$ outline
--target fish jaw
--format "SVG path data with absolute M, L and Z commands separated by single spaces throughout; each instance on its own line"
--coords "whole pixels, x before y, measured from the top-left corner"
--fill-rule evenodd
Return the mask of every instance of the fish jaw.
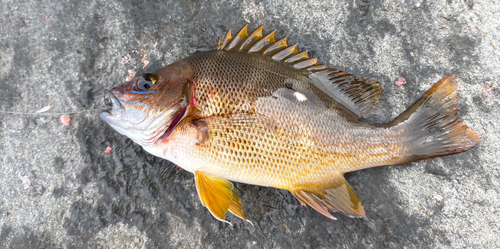
M 164 111 L 160 108 L 144 108 L 149 106 L 143 103 L 138 102 L 137 105 L 129 105 L 125 106 L 122 104 L 125 100 L 117 98 L 115 92 L 111 91 L 107 94 L 107 98 L 111 100 L 112 105 L 112 109 L 107 111 L 101 112 L 99 115 L 102 120 L 110 125 L 114 129 L 121 134 L 127 136 L 135 142 L 143 146 L 154 144 L 158 138 L 164 135 L 167 130 L 169 130 L 170 125 L 175 119 L 179 112 L 185 109 L 185 104 L 180 101 Z
M 111 109 L 100 113 L 99 115 L 101 119 L 109 124 L 113 127 L 120 127 L 127 128 L 131 126 L 140 124 L 147 118 L 147 114 L 141 110 L 134 108 L 126 108 L 120 103 L 125 101 L 123 99 L 119 100 L 112 91 L 111 91 L 106 94 L 106 98 L 110 100 L 112 105 Z M 127 125 L 118 123 L 123 121 L 127 121 Z

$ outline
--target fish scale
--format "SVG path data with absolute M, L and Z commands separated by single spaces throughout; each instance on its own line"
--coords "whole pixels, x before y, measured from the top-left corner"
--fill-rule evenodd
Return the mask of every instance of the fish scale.
M 479 136 L 458 119 L 456 92 L 457 83 L 455 75 L 444 77 L 420 98 L 417 102 L 391 122 L 384 124 L 372 124 L 365 121 L 378 112 L 383 86 L 375 80 L 355 76 L 322 65 L 314 58 L 309 58 L 307 52 L 299 52 L 296 45 L 288 46 L 286 38 L 274 41 L 275 31 L 263 36 L 262 26 L 248 35 L 246 24 L 233 38 L 230 30 L 224 40 L 220 39 L 216 50 L 193 55 L 151 73 L 137 77 L 125 85 L 112 89 L 109 95 L 113 104 L 113 109 L 100 114 L 102 119 L 118 131 L 143 146 L 146 151 L 171 161 L 194 175 L 197 189 L 201 201 L 216 219 L 224 221 L 228 211 L 247 221 L 238 192 L 231 181 L 289 190 L 303 205 L 307 205 L 329 218 L 336 219 L 330 212 L 340 212 L 350 217 L 365 217 L 365 209 L 343 175 L 347 172 L 378 166 L 404 163 L 466 151 L 479 142 Z

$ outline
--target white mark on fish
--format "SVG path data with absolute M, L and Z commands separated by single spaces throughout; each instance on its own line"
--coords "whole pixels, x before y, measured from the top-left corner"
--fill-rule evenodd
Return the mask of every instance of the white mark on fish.
M 299 92 L 294 92 L 294 95 L 299 102 L 303 102 L 307 100 L 307 97 L 303 94 Z

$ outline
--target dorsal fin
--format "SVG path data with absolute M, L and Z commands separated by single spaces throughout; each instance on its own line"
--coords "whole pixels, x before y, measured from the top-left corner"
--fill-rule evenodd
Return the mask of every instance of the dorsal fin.
M 249 35 L 247 31 L 248 23 L 233 37 L 230 28 L 224 40 L 219 39 L 217 50 L 235 51 L 261 55 L 287 64 L 296 69 L 310 73 L 309 77 L 315 86 L 321 90 L 355 114 L 361 118 L 366 118 L 373 114 L 379 109 L 383 88 L 382 84 L 375 80 L 366 78 L 357 77 L 346 73 L 336 69 L 329 68 L 319 63 L 316 58 L 309 58 L 307 51 L 299 52 L 296 45 L 288 46 L 287 37 L 275 42 L 275 36 L 276 30 L 264 36 L 262 35 L 263 24 Z
M 310 67 L 322 66 L 315 59 L 310 59 L 306 51 L 299 53 L 297 48 L 297 44 L 289 46 L 287 42 L 287 37 L 281 39 L 275 42 L 275 36 L 276 30 L 264 36 L 262 32 L 264 24 L 262 25 L 249 35 L 247 31 L 249 23 L 243 26 L 233 38 L 230 29 L 223 40 L 219 39 L 217 50 L 244 52 L 255 54 L 259 54 L 263 56 L 270 57 L 274 60 L 283 62 L 290 65 L 299 70 L 306 70 Z M 313 70 L 307 70 L 313 72 Z
M 376 113 L 380 106 L 380 100 L 382 96 L 383 89 L 383 85 L 377 81 L 372 79 L 357 77 L 336 69 L 325 68 L 310 75 L 309 78 L 312 80 L 313 84 L 359 117 L 362 118 L 367 118 Z

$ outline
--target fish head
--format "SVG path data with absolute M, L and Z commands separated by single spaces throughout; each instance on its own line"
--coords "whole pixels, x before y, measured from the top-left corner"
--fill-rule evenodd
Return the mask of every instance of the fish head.
M 161 137 L 167 137 L 187 114 L 189 105 L 192 99 L 193 85 L 191 81 L 195 73 L 187 62 L 179 61 L 151 73 L 146 73 L 133 79 L 124 85 L 111 89 L 106 96 L 110 101 L 111 105 L 111 109 L 100 113 L 100 118 L 121 134 L 127 136 L 135 142 L 143 146 L 148 146 L 153 144 Z

